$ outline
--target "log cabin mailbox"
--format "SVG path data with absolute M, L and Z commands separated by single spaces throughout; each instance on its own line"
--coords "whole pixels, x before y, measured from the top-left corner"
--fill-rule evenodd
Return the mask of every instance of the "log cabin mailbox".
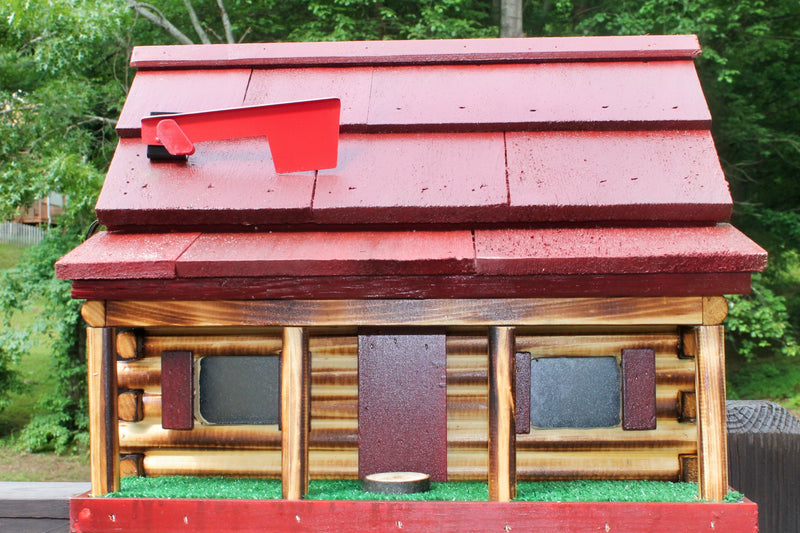
M 132 54 L 136 75 L 117 127 L 121 139 L 97 204 L 98 222 L 107 226 L 57 263 L 58 277 L 73 280 L 73 297 L 87 300 L 93 495 L 116 490 L 121 475 L 213 475 L 280 477 L 285 499 L 301 499 L 311 478 L 351 478 L 384 471 L 422 471 L 435 480 L 488 480 L 491 500 L 513 499 L 517 481 L 585 478 L 698 480 L 702 497 L 718 501 L 727 493 L 723 328 L 727 294 L 748 292 L 751 273 L 765 267 L 766 253 L 728 223 L 732 202 L 709 130 L 711 119 L 692 60 L 700 51 L 694 36 L 139 47 Z

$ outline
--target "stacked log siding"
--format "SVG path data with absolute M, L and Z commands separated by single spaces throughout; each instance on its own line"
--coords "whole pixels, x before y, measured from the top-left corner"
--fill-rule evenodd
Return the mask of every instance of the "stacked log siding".
M 697 454 L 697 433 L 694 421 L 683 418 L 681 398 L 691 398 L 695 384 L 694 359 L 682 357 L 678 328 L 650 332 L 617 330 L 604 335 L 596 329 L 557 331 L 557 335 L 522 328 L 516 339 L 516 351 L 530 353 L 532 357 L 620 356 L 622 348 L 651 348 L 656 353 L 656 389 L 657 429 L 648 431 L 624 431 L 619 427 L 588 429 L 538 429 L 517 436 L 517 475 L 519 480 L 594 478 L 616 479 L 637 478 L 673 480 L 681 479 L 681 457 Z M 180 336 L 153 329 L 136 331 L 143 348 L 141 359 L 120 358 L 117 366 L 119 391 L 142 390 L 143 419 L 119 423 L 121 454 L 144 454 L 144 475 L 222 475 L 280 477 L 281 434 L 278 425 L 205 425 L 196 420 L 194 429 L 185 431 L 166 430 L 161 427 L 160 351 L 164 350 L 192 350 L 196 361 L 207 355 L 277 355 L 281 349 L 281 336 L 263 327 L 216 333 L 209 329 L 187 330 Z M 311 396 L 310 471 L 312 478 L 358 478 L 358 338 L 353 330 L 336 331 L 311 329 Z M 488 341 L 483 331 L 452 331 L 447 338 L 447 398 L 448 478 L 452 480 L 486 479 L 488 472 L 487 440 L 488 436 Z

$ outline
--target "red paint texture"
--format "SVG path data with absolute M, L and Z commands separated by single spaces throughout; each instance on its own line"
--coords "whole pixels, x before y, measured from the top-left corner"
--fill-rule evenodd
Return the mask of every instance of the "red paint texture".
M 766 263 L 766 253 L 732 226 L 724 225 L 694 228 L 606 228 L 475 231 L 475 249 L 469 231 L 365 232 L 318 232 L 142 234 L 134 235 L 101 232 L 58 262 L 58 276 L 75 279 L 193 278 L 279 276 L 407 276 L 430 275 L 455 276 L 472 273 L 491 276 L 532 276 L 738 272 L 750 272 L 763 269 Z
M 63 279 L 147 279 L 151 278 L 170 279 L 175 277 L 175 261 L 198 237 L 200 233 L 132 234 L 118 234 L 107 232 L 100 232 L 59 260 L 55 266 L 57 276 Z
M 314 172 L 280 175 L 275 170 L 271 155 L 263 139 L 252 138 L 209 142 L 186 163 L 151 163 L 145 155 L 146 146 L 137 139 L 122 139 L 113 159 L 96 207 L 99 222 L 109 227 L 126 226 L 159 226 L 169 230 L 186 225 L 231 224 L 249 226 L 260 223 L 288 223 L 305 221 L 309 218 L 314 184 Z
M 535 531 L 541 533 L 616 531 L 706 533 L 757 533 L 757 505 L 748 501 L 739 504 L 717 503 L 670 503 L 480 502 L 444 502 L 225 500 L 94 498 L 83 496 L 70 500 L 71 526 L 77 532 L 173 533 L 190 530 L 199 533 L 259 531 L 267 524 L 272 532 L 396 532 L 402 527 L 403 532 L 454 531 L 465 533 L 480 533 L 488 531 Z
M 124 139 L 118 147 L 97 206 L 100 221 L 110 227 L 133 226 L 239 225 L 306 223 L 327 224 L 407 224 L 560 221 L 722 221 L 729 217 L 732 203 L 708 132 L 546 132 L 506 133 L 505 146 L 502 133 L 342 135 L 337 168 L 320 172 L 314 189 L 314 174 L 278 175 L 268 148 L 262 139 L 208 142 L 186 163 L 151 163 L 144 155 L 144 145 Z
M 373 79 L 369 118 L 369 126 L 418 131 L 417 125 L 451 125 L 456 129 L 474 130 L 482 125 L 502 125 L 505 130 L 532 129 L 602 129 L 615 128 L 630 129 L 634 125 L 650 124 L 654 128 L 674 127 L 681 124 L 691 128 L 708 127 L 711 120 L 693 63 L 689 61 L 637 62 L 606 63 L 592 62 L 527 64 L 523 65 L 455 65 L 424 68 L 414 67 L 377 68 Z
M 152 280 L 78 280 L 73 282 L 73 298 L 99 300 L 160 300 L 165 299 L 198 300 L 309 299 L 350 299 L 495 298 L 573 297 L 672 296 L 701 296 L 725 294 L 746 294 L 750 292 L 751 273 L 669 274 L 596 275 L 490 276 L 473 275 L 451 276 L 298 276 L 236 278 L 232 277 Z
M 499 133 L 482 133 L 453 135 L 429 134 L 366 135 L 343 135 L 340 144 L 340 159 L 338 169 L 319 171 L 313 208 L 314 222 L 329 224 L 365 224 L 463 222 L 497 218 L 499 210 L 505 208 L 507 196 L 503 136 Z
M 392 64 L 481 63 L 533 62 L 575 60 L 659 59 L 689 59 L 700 55 L 700 45 L 695 35 L 648 36 L 610 36 L 538 38 L 529 39 L 498 39 L 340 42 L 292 43 L 260 43 L 231 45 L 155 46 L 139 46 L 134 49 L 130 66 L 141 69 L 162 68 L 195 68 L 228 66 L 301 67 L 350 66 L 380 64 Z
M 408 275 L 469 273 L 474 271 L 474 253 L 471 233 L 467 231 L 444 232 L 324 232 L 223 234 L 203 234 L 179 260 L 177 268 L 179 277 L 304 276 L 390 275 L 400 273 Z
M 732 201 L 715 150 L 710 131 L 699 131 L 523 132 L 507 134 L 508 172 L 511 210 L 522 220 L 689 220 L 722 221 L 730 217 Z
M 342 104 L 340 124 L 344 127 L 355 125 L 366 125 L 369 108 L 370 87 L 372 79 L 373 68 L 350 67 L 333 69 L 254 69 L 245 99 L 245 105 L 258 105 L 271 103 L 334 97 L 339 98 Z
M 164 351 L 161 356 L 161 392 L 162 414 L 162 425 L 163 429 L 182 430 L 189 430 L 193 428 L 194 416 L 194 387 L 193 356 L 191 351 Z
M 388 330 L 366 330 L 358 339 L 359 413 L 359 479 L 374 473 L 408 471 L 429 474 L 432 481 L 447 481 L 446 356 L 445 335 L 430 331 Z
M 656 376 L 655 353 L 652 349 L 624 349 L 621 356 L 622 388 L 622 426 L 624 430 L 653 430 L 657 428 L 656 409 Z
M 175 113 L 192 112 L 241 106 L 244 99 L 250 75 L 250 69 L 219 69 L 187 72 L 183 71 L 164 71 L 138 72 L 133 81 L 116 127 L 120 137 L 138 137 L 141 126 L 141 119 L 148 116 L 153 112 L 168 112 Z
M 478 273 L 490 275 L 515 275 L 560 274 L 568 275 L 679 272 L 729 272 L 762 270 L 766 265 L 766 252 L 733 227 L 725 223 L 714 226 L 695 227 L 542 229 L 538 230 L 478 230 L 475 234 Z

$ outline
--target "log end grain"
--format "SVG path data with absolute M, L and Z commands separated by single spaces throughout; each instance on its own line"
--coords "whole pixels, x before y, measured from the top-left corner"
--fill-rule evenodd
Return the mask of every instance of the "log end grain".
M 413 472 L 384 472 L 367 475 L 364 480 L 362 486 L 363 492 L 393 494 L 409 494 L 413 493 L 426 492 L 430 490 L 430 477 L 428 474 Z

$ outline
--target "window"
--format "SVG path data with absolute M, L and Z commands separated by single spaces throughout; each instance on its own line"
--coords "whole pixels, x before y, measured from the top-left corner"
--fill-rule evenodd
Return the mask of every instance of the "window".
M 612 427 L 620 424 L 621 386 L 619 365 L 616 357 L 548 357 L 531 359 L 531 381 L 530 418 L 532 427 L 545 428 L 585 428 Z
M 209 356 L 201 358 L 199 362 L 198 393 L 198 405 L 199 417 L 205 424 L 278 424 L 280 419 L 280 358 L 277 354 L 269 356 Z

